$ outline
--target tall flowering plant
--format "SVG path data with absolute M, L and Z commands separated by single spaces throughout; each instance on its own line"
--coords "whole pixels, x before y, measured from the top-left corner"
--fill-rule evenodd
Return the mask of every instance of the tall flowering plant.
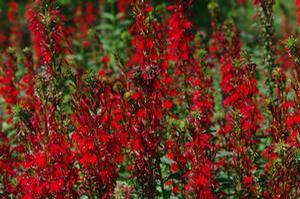
M 169 20 L 169 28 L 168 43 L 169 41 L 168 56 L 169 62 L 174 65 L 174 71 L 177 76 L 176 81 L 181 82 L 179 92 L 182 98 L 177 99 L 182 107 L 182 112 L 187 112 L 185 123 L 189 131 L 181 131 L 178 135 L 174 135 L 175 142 L 172 148 L 172 154 L 183 154 L 173 158 L 175 161 L 174 166 L 181 168 L 176 172 L 183 173 L 182 180 L 185 179 L 187 183 L 184 188 L 186 195 L 193 195 L 196 197 L 206 197 L 213 198 L 214 195 L 212 191 L 214 183 L 214 178 L 212 175 L 214 165 L 211 158 L 213 157 L 212 150 L 210 150 L 212 138 L 211 130 L 212 124 L 211 118 L 213 113 L 213 98 L 211 94 L 211 78 L 204 72 L 207 68 L 206 61 L 206 57 L 203 51 L 198 52 L 198 56 L 193 53 L 195 46 L 190 45 L 194 39 L 194 35 L 190 33 L 193 24 L 188 19 L 188 9 L 191 5 L 193 1 L 175 1 L 175 3 L 167 8 L 173 13 Z M 181 142 L 185 148 L 180 149 Z M 186 137 L 190 137 L 185 141 Z

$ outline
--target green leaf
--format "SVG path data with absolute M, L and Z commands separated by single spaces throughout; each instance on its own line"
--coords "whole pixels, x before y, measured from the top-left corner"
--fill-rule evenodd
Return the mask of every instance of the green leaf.
M 165 156 L 160 159 L 162 163 L 164 163 L 170 165 L 175 162 L 169 158 Z
M 101 16 L 105 19 L 107 19 L 111 21 L 112 22 L 114 22 L 116 19 L 115 15 L 114 15 L 110 13 L 104 12 L 104 14 L 103 12 Z

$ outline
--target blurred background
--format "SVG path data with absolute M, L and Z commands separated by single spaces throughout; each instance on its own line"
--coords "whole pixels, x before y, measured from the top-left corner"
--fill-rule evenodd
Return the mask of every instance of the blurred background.
M 79 19 L 85 16 L 95 18 L 88 26 L 89 32 L 97 31 L 103 48 L 102 54 L 112 55 L 117 53 L 120 58 L 127 59 L 127 54 L 123 52 L 130 46 L 131 37 L 128 30 L 134 19 L 134 15 L 130 6 L 130 0 L 57 0 L 57 5 L 66 18 L 65 26 L 81 28 L 85 21 L 77 22 L 76 15 Z M 233 20 L 238 27 L 239 34 L 243 42 L 243 48 L 251 53 L 255 62 L 258 64 L 262 63 L 262 55 L 260 45 L 260 39 L 259 35 L 260 31 L 259 22 L 257 15 L 257 7 L 254 6 L 252 0 L 194 0 L 191 7 L 190 14 L 190 19 L 194 24 L 193 31 L 199 33 L 203 36 L 203 40 L 209 41 L 211 33 L 211 16 L 208 8 L 208 4 L 213 1 L 217 2 L 220 6 L 221 20 Z M 18 2 L 18 10 L 15 17 L 22 32 L 22 39 L 20 43 L 20 49 L 30 46 L 29 30 L 26 24 L 26 8 L 31 1 L 29 0 L 20 0 L 16 1 L 8 0 L 0 0 L 0 51 L 4 51 L 9 45 L 9 40 L 10 28 L 14 26 L 8 19 L 8 13 L 11 8 L 11 2 Z M 297 32 L 296 25 L 296 13 L 294 0 L 277 0 L 274 9 L 274 21 L 276 32 L 275 31 L 276 40 L 282 41 L 286 35 L 290 35 Z M 167 7 L 173 0 L 152 0 L 151 2 L 155 9 L 154 15 L 158 19 L 168 16 Z M 90 67 L 95 67 L 95 62 L 84 62 L 81 55 L 74 55 L 75 61 L 82 61 Z M 93 39 L 87 34 L 83 39 L 92 42 Z M 115 64 L 116 60 L 111 55 L 111 66 Z M 81 48 L 82 44 L 73 43 L 76 47 Z M 89 54 L 90 50 L 84 53 Z

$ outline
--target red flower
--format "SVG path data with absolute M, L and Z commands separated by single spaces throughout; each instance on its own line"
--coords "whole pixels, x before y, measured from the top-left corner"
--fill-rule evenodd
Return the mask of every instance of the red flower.
M 110 61 L 110 57 L 107 55 L 105 56 L 103 56 L 101 60 L 101 63 L 106 67 L 107 67 Z
M 177 163 L 173 163 L 172 165 L 171 163 L 171 171 L 174 173 L 178 172 L 179 170 Z
M 172 108 L 173 104 L 170 100 L 165 100 L 162 105 L 163 108 L 168 109 Z
M 207 186 L 208 182 L 207 178 L 206 178 L 203 176 L 198 176 L 195 181 L 195 186 L 202 186 L 203 187 Z
M 253 180 L 252 176 L 245 176 L 243 180 L 243 182 L 247 188 L 248 187 L 251 186 L 253 182 Z

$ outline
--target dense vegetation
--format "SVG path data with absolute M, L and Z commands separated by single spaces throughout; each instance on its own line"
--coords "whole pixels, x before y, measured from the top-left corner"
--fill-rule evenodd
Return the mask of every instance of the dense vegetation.
M 300 198 L 300 42 L 298 27 L 300 23 L 300 0 L 103 0 L 1 0 L 0 6 L 0 198 L 117 198 L 199 198 L 203 199 L 224 198 Z

